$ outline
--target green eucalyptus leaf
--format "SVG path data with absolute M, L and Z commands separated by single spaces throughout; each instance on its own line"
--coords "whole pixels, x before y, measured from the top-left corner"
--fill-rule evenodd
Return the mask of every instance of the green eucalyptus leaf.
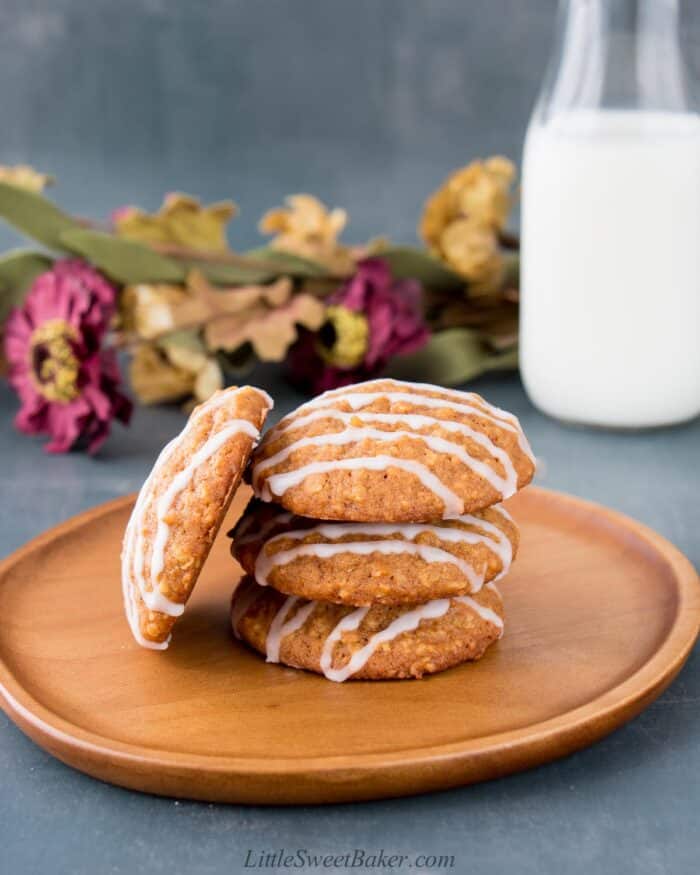
M 481 335 L 475 330 L 464 328 L 447 329 L 434 335 L 422 349 L 412 354 L 395 357 L 387 371 L 387 375 L 402 379 L 412 379 L 424 382 L 447 385 L 458 385 L 489 371 L 497 369 L 508 369 L 517 367 L 517 346 L 502 352 L 494 352 L 484 341 Z
M 52 262 L 51 258 L 41 253 L 28 250 L 17 249 L 5 253 L 0 259 L 0 325 L 4 322 L 13 307 L 20 306 L 24 299 L 35 278 L 51 268 Z
M 187 270 L 196 269 L 202 273 L 210 283 L 215 285 L 230 286 L 265 283 L 277 278 L 280 274 L 265 267 L 258 267 L 254 265 L 250 267 L 231 264 L 218 263 L 201 260 L 182 261 L 178 260 L 178 264 L 183 264 Z
M 416 279 L 426 288 L 448 291 L 463 291 L 467 285 L 467 280 L 453 271 L 426 251 L 421 249 L 404 246 L 391 246 L 377 251 L 376 256 L 381 258 L 388 262 L 395 277 L 399 279 Z
M 206 349 L 201 337 L 199 329 L 180 329 L 169 333 L 158 339 L 157 345 L 165 350 L 176 347 L 187 350 L 193 353 L 204 355 L 206 354 Z
M 184 282 L 187 272 L 186 266 L 172 258 L 161 255 L 139 243 L 102 232 L 81 229 L 67 231 L 61 234 L 61 240 L 66 248 L 86 259 L 116 282 L 123 284 L 130 284 L 151 282 L 176 283 Z
M 326 277 L 330 275 L 329 270 L 323 265 L 312 260 L 270 247 L 263 247 L 246 252 L 246 257 L 264 261 L 266 265 L 275 266 L 279 274 L 302 278 Z
M 64 233 L 82 228 L 81 224 L 75 219 L 62 211 L 49 200 L 39 194 L 5 182 L 0 182 L 0 217 L 22 233 L 53 250 L 65 251 L 65 244 L 61 238 Z

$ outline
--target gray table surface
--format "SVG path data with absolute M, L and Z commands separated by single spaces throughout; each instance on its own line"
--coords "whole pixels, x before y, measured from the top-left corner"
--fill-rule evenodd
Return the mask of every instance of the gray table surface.
M 264 808 L 212 805 L 147 796 L 100 783 L 66 767 L 36 747 L 0 713 L 0 873 L 243 873 L 247 851 L 308 849 L 311 853 L 344 853 L 355 848 L 411 855 L 454 855 L 455 872 L 570 873 L 680 873 L 697 872 L 700 753 L 700 659 L 696 651 L 673 686 L 638 718 L 590 749 L 532 771 L 477 786 L 408 799 L 326 807 Z M 700 565 L 700 515 L 697 495 L 700 484 L 700 421 L 675 429 L 639 434 L 614 434 L 566 428 L 541 416 L 528 402 L 516 376 L 481 380 L 477 388 L 494 402 L 518 414 L 542 463 L 538 482 L 610 505 L 658 529 Z M 182 416 L 176 409 L 138 410 L 131 429 L 117 431 L 96 460 L 75 454 L 48 458 L 36 440 L 16 434 L 10 424 L 16 401 L 4 384 L 0 389 L 0 458 L 2 462 L 0 552 L 4 555 L 48 527 L 79 511 L 139 487 L 159 447 L 178 428 Z M 256 376 L 276 396 L 278 416 L 299 400 L 266 371 Z

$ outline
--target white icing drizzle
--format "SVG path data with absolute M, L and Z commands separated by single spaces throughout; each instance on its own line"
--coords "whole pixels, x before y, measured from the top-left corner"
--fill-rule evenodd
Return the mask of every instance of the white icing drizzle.
M 503 567 L 501 574 L 505 574 L 509 568 L 513 558 L 513 546 L 511 541 L 507 534 L 500 528 L 490 521 L 474 515 L 463 515 L 457 519 L 463 522 L 479 528 L 484 532 L 491 535 L 495 538 L 495 543 L 490 539 L 486 539 L 489 547 L 497 554 Z M 473 538 L 475 534 L 466 532 L 466 535 Z M 501 505 L 496 505 L 491 509 L 498 509 Z
M 422 621 L 441 618 L 447 613 L 453 603 L 461 602 L 499 630 L 499 638 L 503 631 L 503 620 L 496 612 L 469 596 L 462 596 L 454 598 L 435 599 L 402 613 L 386 627 L 373 635 L 366 644 L 355 652 L 345 666 L 335 669 L 332 664 L 335 647 L 345 633 L 357 630 L 371 608 L 361 607 L 353 610 L 341 618 L 325 640 L 320 658 L 320 670 L 331 681 L 342 682 L 361 670 L 381 644 L 392 641 L 404 633 L 416 630 Z M 279 662 L 280 646 L 286 637 L 301 628 L 320 602 L 314 601 L 305 602 L 291 618 L 287 619 L 293 607 L 301 600 L 291 595 L 283 603 L 273 618 L 266 637 L 266 658 L 268 662 Z M 238 623 L 258 597 L 264 590 L 251 579 L 249 589 L 234 597 L 232 620 L 234 632 L 238 638 Z M 491 582 L 485 585 L 498 594 L 496 586 Z
M 500 515 L 510 522 L 516 524 L 510 512 L 500 503 L 499 504 L 493 505 L 491 509 L 495 510 L 500 513 Z
M 333 677 L 333 673 L 342 674 L 343 670 L 333 670 L 332 665 L 333 650 L 336 644 L 345 632 L 356 630 L 359 626 L 369 610 L 369 607 L 360 607 L 343 617 L 332 630 L 324 643 L 320 659 L 320 666 L 323 673 L 329 680 L 342 681 L 351 675 L 356 668 L 343 677 Z
M 229 441 L 238 434 L 245 434 L 255 441 L 259 436 L 259 431 L 252 423 L 244 419 L 239 419 L 221 429 L 208 439 L 202 447 L 194 454 L 186 467 L 175 476 L 169 486 L 159 498 L 156 505 L 157 527 L 152 549 L 150 572 L 151 582 L 155 592 L 158 588 L 158 579 L 163 571 L 165 546 L 171 529 L 165 520 L 176 498 L 190 483 L 197 469 L 214 455 Z
M 283 525 L 291 521 L 294 515 L 287 512 L 277 514 L 268 520 L 258 529 L 252 532 L 250 530 L 256 522 L 256 516 L 252 515 L 242 520 L 237 530 L 234 530 L 234 540 L 236 545 L 242 545 L 258 541 L 264 541 L 267 535 L 279 525 Z
M 235 636 L 240 639 L 238 628 L 240 621 L 263 591 L 251 580 L 247 583 L 239 584 L 243 588 L 240 592 L 236 591 L 233 600 L 231 617 L 232 627 Z
M 136 604 L 136 593 L 133 584 L 128 580 L 126 586 L 123 585 L 123 597 L 126 616 L 133 635 L 138 644 L 147 649 L 160 650 L 166 650 L 171 639 L 170 634 L 164 642 L 154 642 L 144 638 L 140 630 L 138 612 Z
M 301 539 L 309 535 L 318 534 L 330 540 L 336 540 L 342 537 L 360 535 L 380 537 L 398 534 L 409 540 L 415 539 L 421 533 L 430 533 L 444 541 L 477 543 L 485 542 L 497 553 L 504 540 L 510 546 L 509 538 L 498 527 L 488 521 L 472 515 L 462 515 L 452 519 L 456 522 L 461 522 L 478 527 L 496 536 L 496 542 L 481 534 L 455 526 L 442 526 L 425 523 L 360 523 L 322 522 L 312 527 L 282 532 L 266 543 L 270 544 L 283 538 Z M 503 558 L 500 551 L 499 556 L 503 562 L 510 561 L 508 557 Z
M 144 568 L 145 549 L 142 522 L 146 503 L 150 497 L 157 474 L 167 462 L 176 449 L 185 432 L 184 429 L 175 439 L 168 443 L 158 458 L 154 467 L 139 493 L 132 517 L 134 528 L 134 539 L 131 545 L 130 558 L 133 563 L 133 570 L 141 597 L 148 608 L 175 616 L 180 615 L 184 609 L 181 605 L 172 602 L 159 591 L 147 590 L 145 581 Z
M 255 387 L 244 386 L 236 388 L 232 393 L 227 390 L 218 390 L 206 401 L 196 407 L 192 412 L 188 425 L 194 422 L 204 414 L 219 408 L 229 401 L 233 395 L 245 390 L 253 390 L 256 394 L 262 398 L 265 403 L 265 411 L 268 412 L 274 407 L 274 401 L 266 391 Z
M 361 608 L 345 616 L 333 629 L 324 644 L 320 662 L 321 669 L 326 678 L 335 682 L 343 682 L 363 668 L 380 645 L 393 640 L 401 634 L 416 630 L 423 620 L 436 619 L 444 616 L 450 608 L 451 600 L 446 598 L 433 600 L 400 615 L 385 628 L 374 634 L 364 646 L 353 653 L 346 665 L 335 670 L 332 666 L 333 652 L 336 644 L 341 638 L 344 632 L 357 630 L 369 608 Z M 465 604 L 486 621 L 496 626 L 499 630 L 499 638 L 502 633 L 503 623 L 501 617 L 489 608 L 480 604 L 474 599 L 468 596 L 461 596 L 452 600 Z
M 485 588 L 492 590 L 500 599 L 502 598 L 500 591 L 496 584 L 496 580 L 503 576 L 502 574 L 486 584 Z M 504 619 L 494 612 L 493 613 L 499 622 L 495 623 L 499 626 L 499 639 L 503 636 L 504 630 Z
M 294 411 L 282 418 L 276 427 L 284 426 L 288 420 L 303 411 L 320 406 L 326 402 L 332 402 L 337 399 L 342 398 L 350 391 L 356 391 L 389 384 L 403 390 L 418 394 L 429 392 L 437 393 L 442 397 L 480 404 L 488 408 L 492 406 L 482 398 L 474 393 L 470 393 L 453 390 L 427 383 L 419 383 L 390 379 L 376 379 L 328 390 L 301 405 Z M 376 396 L 384 396 L 387 392 L 377 392 Z M 510 414 L 505 414 L 506 419 Z
M 144 638 L 140 630 L 138 611 L 136 603 L 137 590 L 143 600 L 146 591 L 143 575 L 143 556 L 141 524 L 144 507 L 157 471 L 166 462 L 185 430 L 168 443 L 161 451 L 152 470 L 139 492 L 127 526 L 123 543 L 121 568 L 123 601 L 128 622 L 135 640 L 142 646 L 149 649 L 160 650 L 167 649 L 170 637 L 164 642 L 151 642 Z
M 511 497 L 517 490 L 517 475 L 511 462 L 506 453 L 498 448 L 483 434 L 464 426 L 470 433 L 470 437 L 489 451 L 503 465 L 506 477 L 500 475 L 484 461 L 473 456 L 461 445 L 439 436 L 404 430 L 384 430 L 368 427 L 354 427 L 350 426 L 341 431 L 301 438 L 285 447 L 277 453 L 256 463 L 253 472 L 253 478 L 256 482 L 263 471 L 282 463 L 293 453 L 307 446 L 335 446 L 367 440 L 392 443 L 402 438 L 420 441 L 436 453 L 454 456 L 489 484 L 503 498 Z
M 273 619 L 266 638 L 266 662 L 278 663 L 281 643 L 288 636 L 300 628 L 316 607 L 316 602 L 310 601 L 300 607 L 290 620 L 286 619 L 290 612 L 300 599 L 295 596 L 291 596 L 286 599 Z
M 499 558 L 502 568 L 501 575 L 506 573 L 512 561 L 512 545 L 508 537 L 494 524 L 473 515 L 463 515 L 457 520 L 481 528 L 485 534 L 449 526 L 435 526 L 427 524 L 355 523 L 322 523 L 310 528 L 283 532 L 269 540 L 260 552 L 256 560 L 255 575 L 260 585 L 267 587 L 269 575 L 274 568 L 291 562 L 302 556 L 310 555 L 322 559 L 346 553 L 369 555 L 373 553 L 393 554 L 406 553 L 418 556 L 427 563 L 447 563 L 455 565 L 469 581 L 471 593 L 478 592 L 484 584 L 485 567 L 478 571 L 473 566 L 446 550 L 434 546 L 412 543 L 420 534 L 429 533 L 443 541 L 458 543 L 484 544 Z M 315 534 L 337 543 L 322 543 L 307 544 L 274 553 L 270 553 L 270 547 L 276 542 L 286 539 L 299 540 Z M 342 537 L 350 536 L 383 538 L 397 534 L 401 535 L 403 540 L 338 541 Z
M 450 606 L 450 599 L 437 599 L 401 614 L 384 629 L 374 634 L 364 646 L 353 653 L 347 664 L 341 668 L 335 669 L 331 666 L 334 647 L 344 631 L 357 628 L 363 617 L 356 624 L 339 629 L 343 624 L 342 620 L 334 629 L 325 642 L 321 658 L 321 667 L 324 674 L 331 681 L 342 682 L 362 669 L 379 646 L 394 639 L 403 633 L 415 630 L 423 620 L 440 618 L 446 614 Z M 354 612 L 345 618 L 346 621 L 358 612 Z
M 481 604 L 470 596 L 461 596 L 455 597 L 454 601 L 459 602 L 468 606 L 474 611 L 483 619 L 496 626 L 501 634 L 504 626 L 503 619 L 494 611 L 490 608 Z
M 488 521 L 475 516 L 465 515 L 462 519 L 476 526 L 481 526 L 483 530 L 490 532 L 500 539 L 502 548 L 510 552 L 508 562 L 503 564 L 502 570 L 495 577 L 492 582 L 497 581 L 505 577 L 509 570 L 512 562 L 512 543 L 506 534 L 498 527 Z M 516 524 L 509 512 L 500 504 L 495 504 L 490 509 L 496 511 L 505 519 L 514 525 Z
M 455 493 L 446 486 L 425 466 L 417 462 L 387 455 L 378 455 L 373 457 L 361 457 L 323 462 L 313 462 L 292 471 L 271 475 L 257 492 L 262 499 L 268 501 L 273 500 L 273 496 L 282 496 L 286 491 L 302 482 L 310 476 L 336 470 L 383 470 L 394 467 L 416 476 L 425 488 L 431 491 L 442 500 L 444 507 L 443 516 L 450 517 L 461 514 L 464 509 L 464 503 Z
M 272 567 L 286 564 L 293 560 L 306 555 L 316 556 L 322 559 L 341 554 L 350 553 L 362 555 L 370 555 L 374 553 L 389 554 L 396 554 L 400 553 L 418 556 L 428 563 L 443 563 L 455 565 L 469 581 L 472 592 L 477 592 L 483 584 L 483 570 L 480 574 L 468 563 L 449 552 L 440 548 L 422 544 L 417 544 L 410 541 L 390 540 L 386 541 L 346 542 L 335 544 L 308 544 L 277 553 L 270 557 L 262 551 L 256 562 L 255 577 L 262 586 L 268 585 L 268 575 Z
M 369 405 L 380 399 L 387 399 L 390 403 L 406 402 L 415 406 L 452 409 L 466 414 L 479 416 L 488 420 L 497 426 L 515 434 L 521 449 L 534 463 L 535 459 L 529 444 L 516 418 L 507 412 L 491 404 L 476 394 L 460 392 L 429 384 L 413 383 L 395 380 L 386 381 L 374 380 L 352 386 L 330 390 L 302 405 L 295 411 L 282 419 L 274 430 L 290 427 L 298 414 L 341 401 L 348 403 L 353 411 Z M 403 391 L 381 391 L 375 392 L 353 391 L 387 382 Z M 433 396 L 422 394 L 431 391 Z
M 358 410 L 382 398 L 388 399 L 390 403 L 405 402 L 418 407 L 439 408 L 445 408 L 469 415 L 475 415 L 490 421 L 495 425 L 516 435 L 521 450 L 527 455 L 534 459 L 532 453 L 521 429 L 510 421 L 503 420 L 476 406 L 453 400 L 444 396 L 440 398 L 419 394 L 389 392 L 390 393 L 349 393 L 342 397 L 353 410 Z
M 397 414 L 356 411 L 352 412 L 341 411 L 336 408 L 322 408 L 291 421 L 284 431 L 293 431 L 319 420 L 331 419 L 347 424 L 353 424 L 358 421 L 365 423 L 372 423 L 392 425 L 397 424 L 404 424 L 417 433 L 416 438 L 423 437 L 420 429 L 437 427 L 441 429 L 463 435 L 483 447 L 495 459 L 501 464 L 505 473 L 505 478 L 517 482 L 517 475 L 509 455 L 501 448 L 495 445 L 487 435 L 463 423 L 424 414 L 401 413 Z M 268 460 L 263 460 L 266 466 Z
M 218 393 L 196 409 L 182 431 L 163 448 L 152 470 L 140 490 L 126 529 L 122 551 L 122 589 L 126 616 L 133 634 L 138 643 L 150 649 L 166 649 L 169 641 L 159 643 L 147 641 L 140 632 L 136 599 L 138 593 L 148 609 L 176 617 L 183 613 L 185 605 L 168 599 L 159 589 L 156 579 L 162 570 L 164 549 L 169 529 L 163 518 L 167 513 L 173 500 L 187 485 L 198 466 L 220 448 L 233 434 L 244 432 L 250 435 L 255 442 L 259 439 L 259 431 L 247 420 L 238 420 L 225 424 L 221 430 L 211 437 L 193 457 L 185 469 L 178 474 L 156 505 L 157 529 L 152 552 L 150 574 L 151 590 L 146 587 L 144 568 L 145 550 L 143 530 L 143 517 L 160 472 L 180 445 L 191 425 L 203 415 L 221 406 L 247 387 Z M 269 410 L 273 402 L 268 394 L 260 390 L 256 390 L 263 398 Z M 226 432 L 226 438 L 220 436 Z

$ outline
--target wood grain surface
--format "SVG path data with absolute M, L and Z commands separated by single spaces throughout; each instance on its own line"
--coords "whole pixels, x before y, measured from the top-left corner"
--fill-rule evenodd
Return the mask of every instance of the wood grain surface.
M 133 641 L 122 612 L 119 566 L 120 541 L 134 496 L 126 497 L 95 508 L 40 536 L 0 564 L 0 705 L 33 740 L 63 761 L 98 778 L 141 791 L 215 801 L 262 803 L 338 802 L 403 795 L 466 784 L 534 766 L 586 746 L 637 714 L 670 683 L 682 666 L 696 638 L 700 621 L 700 588 L 694 567 L 669 543 L 636 521 L 582 500 L 531 487 L 508 503 L 522 528 L 522 553 L 501 586 L 506 608 L 506 636 L 480 661 L 419 681 L 333 683 L 313 675 L 269 664 L 231 638 L 228 600 L 241 573 L 228 554 L 228 539 L 220 536 L 183 618 L 176 624 L 170 649 L 163 653 L 143 650 Z M 232 524 L 248 497 L 244 491 L 236 499 L 228 522 Z

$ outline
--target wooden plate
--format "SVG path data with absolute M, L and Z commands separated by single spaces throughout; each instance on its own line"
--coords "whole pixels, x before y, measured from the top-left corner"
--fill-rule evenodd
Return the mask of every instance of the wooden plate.
M 133 497 L 116 500 L 74 518 L 38 538 L 0 564 L 0 701 L 8 714 L 31 738 L 61 760 L 93 776 L 137 790 L 214 801 L 261 803 L 335 802 L 408 794 L 471 783 L 539 764 L 592 743 L 632 717 L 659 695 L 681 668 L 697 636 L 700 619 L 700 589 L 694 568 L 670 543 L 637 522 L 581 500 L 531 487 L 508 504 L 522 525 L 522 553 L 502 588 L 506 605 L 506 635 L 482 660 L 421 681 L 331 683 L 313 675 L 268 664 L 231 638 L 228 615 L 229 597 L 240 573 L 228 555 L 228 540 L 221 536 L 167 652 L 144 651 L 133 642 L 122 613 L 119 573 L 119 545 Z M 241 495 L 232 511 L 231 523 L 248 496 Z

